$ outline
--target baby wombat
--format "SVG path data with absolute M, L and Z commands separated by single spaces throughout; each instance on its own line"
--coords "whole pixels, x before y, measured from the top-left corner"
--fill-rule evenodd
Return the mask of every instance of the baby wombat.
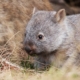
M 75 66 L 79 66 L 80 58 L 80 54 L 79 50 L 80 44 L 80 14 L 68 16 L 66 16 L 66 13 L 64 9 L 60 9 L 58 12 L 54 11 L 44 11 L 36 10 L 36 8 L 33 12 L 33 15 L 31 19 L 28 24 L 27 24 L 25 37 L 24 41 L 24 45 L 25 49 L 29 55 L 34 56 L 35 58 L 35 62 L 34 66 L 40 69 L 42 69 L 53 64 L 54 65 L 57 67 L 68 66 L 66 67 Z

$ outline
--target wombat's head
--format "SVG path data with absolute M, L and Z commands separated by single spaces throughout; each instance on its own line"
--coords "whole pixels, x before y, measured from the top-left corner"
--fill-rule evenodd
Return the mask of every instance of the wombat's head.
M 36 11 L 33 15 L 31 19 L 27 25 L 26 30 L 25 38 L 24 42 L 25 50 L 31 55 L 36 55 L 34 54 L 39 55 L 45 55 L 50 53 L 54 51 L 55 50 L 56 50 L 60 47 L 63 42 L 65 35 L 65 29 L 64 25 L 65 26 L 64 22 L 65 18 L 65 10 L 63 9 L 59 10 L 58 12 L 52 11 Z

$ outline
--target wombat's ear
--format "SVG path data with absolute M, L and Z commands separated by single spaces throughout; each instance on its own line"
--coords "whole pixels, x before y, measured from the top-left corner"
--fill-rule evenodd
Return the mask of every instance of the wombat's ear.
M 56 13 L 55 17 L 57 22 L 61 22 L 64 21 L 64 20 L 66 16 L 66 14 L 65 9 L 61 9 Z
M 33 9 L 33 13 L 32 11 L 33 14 L 39 10 L 35 7 Z

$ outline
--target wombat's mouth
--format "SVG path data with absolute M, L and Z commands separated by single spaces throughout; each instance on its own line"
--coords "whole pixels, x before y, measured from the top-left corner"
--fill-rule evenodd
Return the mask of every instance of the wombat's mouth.
M 31 56 L 36 56 L 43 55 L 43 52 L 38 53 L 34 51 L 30 51 L 32 52 L 26 52 Z
M 32 51 L 30 52 L 26 52 L 31 56 L 37 56 L 37 53 L 36 53 Z
M 27 52 L 30 56 L 44 56 L 48 55 L 46 56 L 53 54 L 54 54 L 58 51 L 56 50 L 49 52 L 46 51 L 38 52 L 35 51 Z
M 25 51 L 31 56 L 40 56 L 48 54 L 46 53 L 48 52 L 43 51 L 41 52 L 31 51 L 29 52 Z

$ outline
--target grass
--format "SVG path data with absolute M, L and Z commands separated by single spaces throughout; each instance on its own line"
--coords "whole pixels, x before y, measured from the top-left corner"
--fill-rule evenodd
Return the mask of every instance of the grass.
M 75 69 L 65 71 L 67 70 L 63 69 L 59 69 L 55 67 L 52 67 L 48 70 L 43 71 L 39 71 L 35 69 L 34 70 L 33 64 L 29 62 L 29 56 L 25 62 L 24 59 L 21 63 L 22 68 L 20 69 L 9 69 L 11 68 L 5 69 L 5 68 L 2 70 L 0 70 L 0 80 L 65 80 L 63 79 L 68 80 L 80 80 L 80 72 L 75 70 Z M 2 64 L 1 67 L 3 66 Z
M 33 64 L 29 62 L 30 60 L 29 59 L 29 55 L 26 60 L 22 60 L 21 62 L 21 66 L 25 68 L 25 69 L 29 68 L 30 69 L 34 69 L 34 68 Z
M 52 68 L 48 71 L 39 72 L 34 70 L 28 69 L 21 71 L 11 70 L 7 70 L 0 72 L 0 80 L 65 80 L 63 79 L 68 80 L 80 80 L 80 75 L 77 73 L 73 71 L 71 72 L 67 72 L 67 74 L 64 70 L 54 69 L 56 68 Z

